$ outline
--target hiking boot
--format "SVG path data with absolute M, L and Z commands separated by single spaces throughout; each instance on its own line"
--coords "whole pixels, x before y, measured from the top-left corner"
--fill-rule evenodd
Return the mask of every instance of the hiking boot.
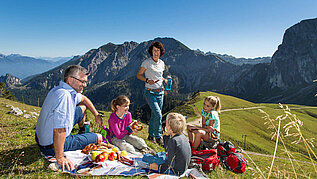
M 147 148 L 142 148 L 144 149 L 140 149 L 139 152 L 143 155 L 147 153 Z
M 148 147 L 147 146 L 148 153 L 153 155 L 154 157 L 156 154 L 156 153 L 152 148 Z
M 192 166 L 192 168 L 196 168 L 201 174 L 202 176 L 208 178 L 208 177 L 204 172 L 202 169 L 202 164 L 195 164 L 195 162 Z
M 156 152 L 152 149 L 149 147 L 147 147 L 140 150 L 140 151 L 143 155 L 146 154 L 150 154 L 154 156 L 156 155 Z
M 164 147 L 164 142 L 162 137 L 158 138 L 155 139 L 156 143 L 162 147 Z
M 147 140 L 151 142 L 156 143 L 155 138 L 151 136 L 148 136 Z

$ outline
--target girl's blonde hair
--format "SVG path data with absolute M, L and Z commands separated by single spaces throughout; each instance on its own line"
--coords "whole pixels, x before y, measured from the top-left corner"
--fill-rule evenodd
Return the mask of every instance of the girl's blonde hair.
M 220 98 L 216 96 L 209 96 L 205 98 L 205 101 L 208 101 L 214 108 L 218 113 L 220 113 L 221 107 L 221 105 Z
M 186 121 L 184 116 L 178 113 L 169 113 L 166 118 L 167 120 L 167 122 L 173 132 L 173 133 L 177 134 L 181 134 L 184 130 L 186 126 Z
M 123 95 L 118 96 L 115 100 L 114 98 L 111 102 L 111 108 L 112 112 L 116 112 L 117 111 L 117 107 L 115 106 L 119 105 L 120 106 L 125 104 L 130 103 L 130 101 L 128 97 Z

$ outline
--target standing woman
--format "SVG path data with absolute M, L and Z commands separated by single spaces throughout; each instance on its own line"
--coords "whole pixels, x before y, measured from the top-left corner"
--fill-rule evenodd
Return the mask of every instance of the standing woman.
M 147 59 L 142 63 L 140 68 L 137 74 L 137 78 L 145 82 L 145 86 L 144 95 L 147 102 L 151 109 L 151 116 L 149 124 L 149 133 L 148 140 L 156 143 L 163 146 L 163 140 L 161 136 L 162 134 L 162 112 L 164 92 L 164 87 L 163 82 L 166 83 L 166 79 L 163 76 L 163 72 L 165 68 L 165 63 L 159 59 L 165 52 L 162 42 L 152 42 L 148 50 L 148 51 L 152 58 Z

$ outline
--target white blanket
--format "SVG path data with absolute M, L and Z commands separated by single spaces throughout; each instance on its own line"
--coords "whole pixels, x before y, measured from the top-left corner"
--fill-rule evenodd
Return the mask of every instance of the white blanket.
M 144 169 L 140 168 L 141 165 L 143 167 L 147 165 L 146 163 L 142 162 L 141 157 L 142 159 L 143 155 L 139 155 L 128 153 L 127 159 L 128 158 L 134 161 L 134 165 L 130 166 L 123 164 L 116 160 L 113 161 L 107 160 L 104 162 L 96 163 L 92 166 L 100 166 L 91 168 L 87 167 L 77 171 L 75 173 L 67 172 L 73 175 L 121 175 L 126 176 L 145 175 L 149 178 L 154 178 L 161 179 L 166 178 L 177 179 L 183 177 L 193 177 L 199 179 L 205 179 L 206 177 L 195 168 L 186 170 L 184 174 L 179 177 L 177 176 L 153 173 L 146 173 L 149 171 Z M 70 159 L 73 163 L 76 169 L 77 168 L 90 161 L 91 161 L 90 155 L 82 154 L 80 149 L 76 151 L 70 151 L 64 152 L 66 158 Z M 50 165 L 51 169 L 55 168 L 61 170 L 61 167 L 55 162 Z M 54 161 L 52 158 L 49 160 Z

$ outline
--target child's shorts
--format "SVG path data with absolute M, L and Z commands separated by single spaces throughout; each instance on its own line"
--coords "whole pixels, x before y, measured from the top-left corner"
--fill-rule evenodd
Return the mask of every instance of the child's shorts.
M 214 139 L 210 138 L 206 141 L 202 140 L 199 147 L 200 148 L 206 149 L 204 148 L 212 149 L 216 149 L 219 142 L 217 141 L 219 140 L 215 141 Z

